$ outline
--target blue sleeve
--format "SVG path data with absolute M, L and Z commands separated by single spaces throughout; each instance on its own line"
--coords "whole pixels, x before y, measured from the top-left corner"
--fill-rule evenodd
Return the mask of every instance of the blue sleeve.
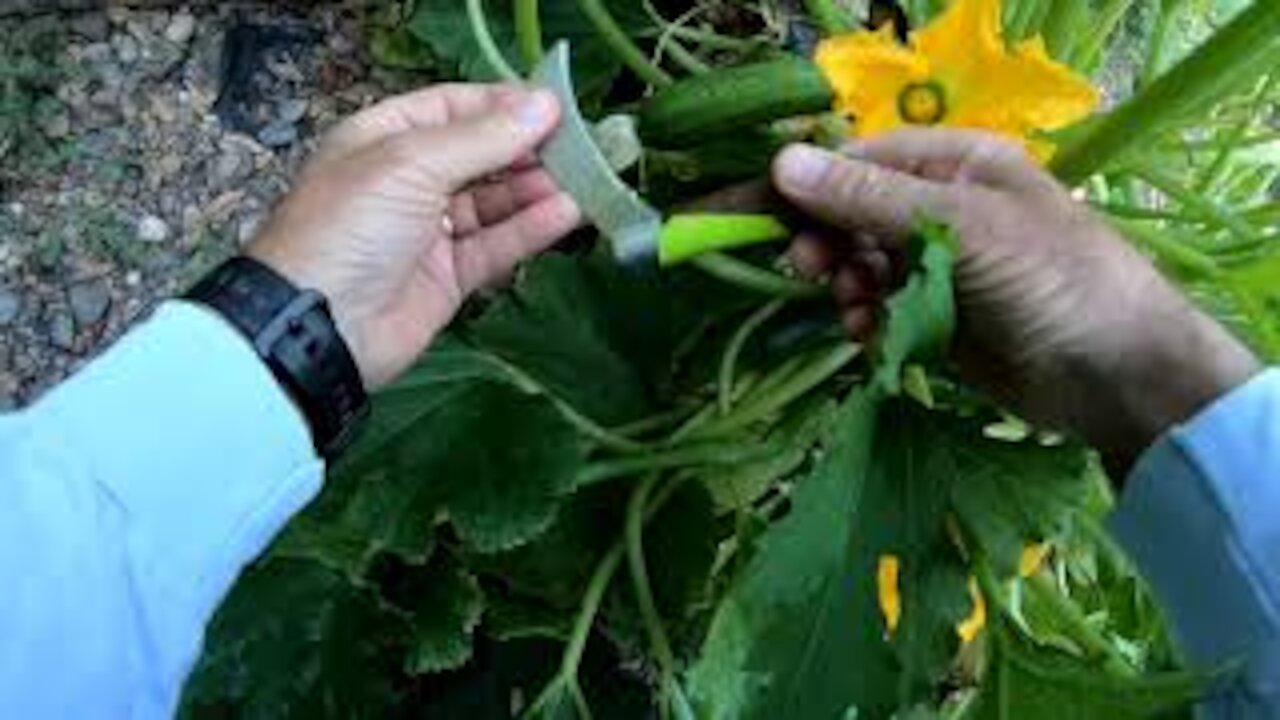
M 225 321 L 196 306 L 172 301 L 93 364 L 29 410 L 0 418 L 0 691 L 0 718 L 167 718 L 173 715 L 183 682 L 200 650 L 204 626 L 240 571 L 320 489 L 323 471 L 302 418 L 248 345 Z
M 1138 463 L 1112 522 L 1112 530 L 1149 580 L 1190 663 L 1207 671 L 1242 662 L 1242 672 L 1204 704 L 1204 715 L 1215 718 L 1280 717 L 1280 370 L 1270 370 L 1224 398 L 1150 449 Z

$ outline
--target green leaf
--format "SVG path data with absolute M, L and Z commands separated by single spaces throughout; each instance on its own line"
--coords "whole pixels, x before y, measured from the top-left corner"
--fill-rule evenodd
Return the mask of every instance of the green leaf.
M 618 75 L 622 65 L 599 37 L 590 23 L 580 12 L 575 2 L 541 2 L 543 36 L 548 46 L 556 40 L 567 39 L 572 45 L 575 83 L 581 96 L 600 97 Z M 462 78 L 477 81 L 491 81 L 496 79 L 481 53 L 469 23 L 464 3 L 457 0 L 420 0 L 409 23 L 409 30 L 443 60 L 456 66 Z M 514 67 L 519 67 L 512 2 L 508 0 L 486 0 L 486 16 L 495 41 Z M 609 2 L 612 13 L 627 31 L 637 32 L 651 24 L 638 3 Z
M 467 663 L 472 655 L 472 634 L 479 623 L 484 607 L 484 598 L 477 580 L 466 569 L 442 553 L 431 565 L 426 573 L 419 574 L 413 581 L 414 606 L 409 608 L 411 631 L 409 649 L 405 659 L 406 671 L 414 675 L 455 669 Z
M 878 396 L 866 390 L 857 390 L 841 409 L 837 422 L 838 434 L 817 469 L 798 486 L 791 513 L 762 536 L 752 560 L 716 611 L 702 655 L 689 672 L 689 691 L 702 716 L 714 718 L 839 717 L 852 702 L 871 716 L 886 716 L 892 708 L 896 682 L 895 663 L 882 637 L 875 597 L 873 557 L 861 541 L 859 529 L 874 516 L 862 501 L 877 417 Z
M 946 351 L 955 327 L 954 293 L 952 272 L 957 246 L 954 232 L 947 226 L 925 219 L 919 228 L 915 251 L 919 256 L 917 268 L 904 288 L 894 295 L 887 305 L 887 327 L 877 341 L 875 349 L 876 372 L 875 381 L 891 394 L 900 392 L 903 367 L 909 358 L 925 360 L 941 357 Z
M 1099 668 L 1053 650 L 1036 648 L 1003 630 L 999 636 L 997 657 L 975 704 L 966 716 L 972 720 L 1009 720 L 1025 718 L 1040 720 L 1083 720 L 1087 718 L 1106 718 L 1110 720 L 1144 720 L 1169 716 L 1185 709 L 1202 694 L 1206 687 L 1206 677 L 1188 673 L 1169 673 L 1129 679 L 1110 677 Z
M 397 700 L 399 667 L 405 624 L 401 616 L 387 611 L 372 595 L 347 583 L 341 576 L 313 563 L 283 559 L 254 567 L 244 575 L 207 630 L 206 651 L 187 686 L 182 714 L 186 717 L 220 716 L 211 712 L 212 706 L 232 702 L 239 718 L 296 718 L 300 719 L 386 715 Z
M 470 546 L 487 553 L 514 547 L 534 538 L 550 524 L 564 495 L 572 490 L 574 476 L 584 462 L 584 447 L 573 425 L 567 422 L 549 399 L 512 387 L 510 378 L 483 353 L 448 342 L 437 352 L 431 352 L 411 374 L 376 398 L 373 418 L 365 437 L 331 482 L 333 486 L 309 516 L 313 521 L 343 524 L 370 544 L 366 555 L 387 549 L 415 562 L 424 560 L 437 521 L 447 519 Z

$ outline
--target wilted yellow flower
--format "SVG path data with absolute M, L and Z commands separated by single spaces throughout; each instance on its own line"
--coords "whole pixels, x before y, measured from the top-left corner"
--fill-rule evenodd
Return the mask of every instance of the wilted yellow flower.
M 884 618 L 887 630 L 891 634 L 895 631 L 901 621 L 902 609 L 899 583 L 900 565 L 899 557 L 892 555 L 884 555 L 879 558 L 877 574 L 878 600 L 881 612 Z
M 1023 578 L 1028 578 L 1035 574 L 1043 565 L 1052 547 L 1046 542 L 1042 542 L 1025 546 L 1020 556 L 1019 565 L 1019 575 Z
M 913 34 L 907 47 L 899 43 L 890 25 L 875 31 L 861 31 L 831 38 L 819 45 L 816 60 L 836 92 L 836 110 L 855 118 L 854 135 L 867 138 L 906 126 L 941 126 L 983 129 L 1023 141 L 1038 158 L 1046 162 L 1052 154 L 1052 144 L 1032 139 L 1033 133 L 1063 128 L 1085 117 L 1099 105 L 1100 95 L 1087 80 L 1049 57 L 1042 39 L 1036 36 L 1009 49 L 999 33 L 1002 26 L 1000 0 L 953 0 L 949 8 L 930 24 Z
M 987 617 L 985 600 L 975 579 L 971 577 L 969 581 L 969 592 L 972 602 L 972 610 L 970 615 L 956 626 L 956 631 L 963 643 L 967 644 L 973 641 L 985 626 Z

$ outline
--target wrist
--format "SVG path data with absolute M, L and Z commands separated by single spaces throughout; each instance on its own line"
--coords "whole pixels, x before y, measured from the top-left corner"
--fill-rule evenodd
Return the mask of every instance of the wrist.
M 1086 425 L 1086 439 L 1102 452 L 1109 468 L 1121 478 L 1143 452 L 1168 431 L 1191 420 L 1213 402 L 1245 384 L 1263 368 L 1256 356 L 1223 326 L 1181 298 L 1166 311 L 1142 319 L 1127 332 L 1129 341 L 1117 346 L 1122 349 L 1105 362 L 1095 364 L 1086 371 L 1090 392 L 1082 393 L 1081 402 L 1093 406 L 1092 421 Z

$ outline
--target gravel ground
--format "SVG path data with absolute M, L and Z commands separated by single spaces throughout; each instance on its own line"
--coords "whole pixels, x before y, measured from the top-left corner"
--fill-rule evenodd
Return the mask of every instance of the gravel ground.
M 387 94 L 405 79 L 390 80 L 371 70 L 364 48 L 365 19 L 358 7 L 335 4 L 292 15 L 272 7 L 112 11 L 30 19 L 0 18 L 0 410 L 24 406 L 85 362 L 156 305 L 250 239 L 321 131 L 339 118 Z

